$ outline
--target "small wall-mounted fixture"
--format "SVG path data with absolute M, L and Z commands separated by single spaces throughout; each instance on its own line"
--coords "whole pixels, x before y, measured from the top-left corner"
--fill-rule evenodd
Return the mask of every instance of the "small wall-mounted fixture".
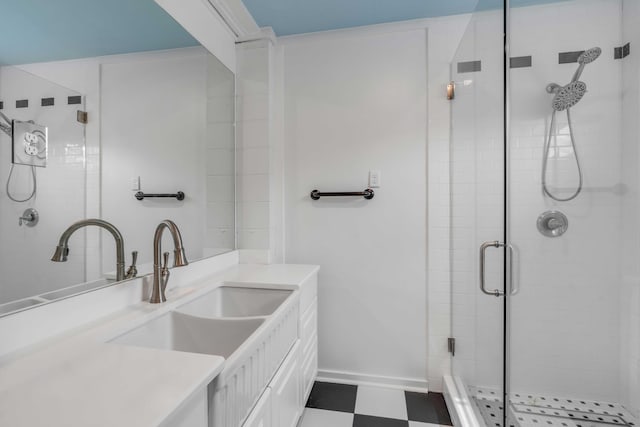
M 36 209 L 32 208 L 27 208 L 23 213 L 21 217 L 19 217 L 19 226 L 25 225 L 28 227 L 33 227 L 37 225 L 39 220 L 39 215 Z
M 568 230 L 568 219 L 562 212 L 556 211 L 546 211 L 539 216 L 537 220 L 537 227 L 540 233 L 547 237 L 551 237 L 552 238 L 561 236 Z
M 455 83 L 456 82 L 452 81 L 447 85 L 447 100 L 453 100 L 455 97 Z
M 88 123 L 88 113 L 84 111 L 81 110 L 77 110 L 77 120 L 79 123 L 86 124 Z

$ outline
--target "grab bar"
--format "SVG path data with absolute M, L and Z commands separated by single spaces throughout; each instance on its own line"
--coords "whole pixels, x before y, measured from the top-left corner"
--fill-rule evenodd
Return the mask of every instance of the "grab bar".
M 499 242 L 499 241 L 484 242 L 480 247 L 480 267 L 479 265 L 480 290 L 485 294 L 497 297 L 504 296 L 504 292 L 497 289 L 492 290 L 487 290 L 485 284 L 485 268 L 486 250 L 491 247 L 499 248 L 504 246 L 509 251 L 508 255 L 509 263 L 508 274 L 509 272 L 509 286 L 511 290 L 510 294 L 515 295 L 518 291 L 518 289 L 513 288 L 513 249 L 512 245 Z
M 180 201 L 184 200 L 185 196 L 184 192 L 180 191 L 174 194 L 160 193 L 162 194 L 153 194 L 145 193 L 141 191 L 137 191 L 139 192 L 135 193 L 135 198 L 140 201 L 146 198 L 175 198 Z
M 365 199 L 369 200 L 374 197 L 374 191 L 371 189 L 366 189 L 361 192 L 320 192 L 316 190 L 311 191 L 310 196 L 313 200 L 318 200 L 322 197 L 350 196 L 363 196 Z

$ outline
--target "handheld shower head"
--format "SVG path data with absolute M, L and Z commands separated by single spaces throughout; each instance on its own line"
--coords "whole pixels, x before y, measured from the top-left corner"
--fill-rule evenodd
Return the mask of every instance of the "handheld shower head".
M 602 51 L 600 47 L 594 47 L 584 51 L 578 58 L 577 61 L 580 64 L 574 75 L 572 79 L 572 83 L 578 81 L 581 75 L 584 70 L 585 65 L 595 61 L 601 55 Z
M 602 52 L 601 48 L 597 47 L 594 47 L 583 52 L 578 58 L 577 62 L 580 64 L 588 64 L 594 61 L 600 56 Z
M 586 84 L 580 81 L 574 81 L 557 90 L 552 101 L 552 108 L 556 111 L 563 111 L 574 106 L 580 101 L 587 91 Z
M 583 186 L 583 177 L 580 162 L 578 158 L 572 124 L 570 109 L 578 103 L 583 97 L 587 91 L 587 87 L 585 83 L 579 80 L 586 64 L 593 62 L 601 55 L 602 51 L 600 47 L 594 47 L 583 52 L 578 56 L 577 61 L 579 65 L 570 83 L 564 86 L 559 85 L 555 83 L 551 83 L 546 86 L 547 93 L 554 95 L 552 102 L 552 112 L 548 135 L 545 139 L 545 144 L 542 171 L 542 188 L 545 195 L 558 202 L 564 202 L 572 200 L 580 194 Z M 561 197 L 552 193 L 548 187 L 546 181 L 547 169 L 548 163 L 556 120 L 557 113 L 562 111 L 566 112 L 570 138 L 573 151 L 573 155 L 577 167 L 579 183 L 575 191 L 571 196 L 565 197 Z

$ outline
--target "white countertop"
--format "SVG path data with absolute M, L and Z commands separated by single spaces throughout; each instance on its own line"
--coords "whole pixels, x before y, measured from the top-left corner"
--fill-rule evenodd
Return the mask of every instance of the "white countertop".
M 105 342 L 122 332 L 163 314 L 185 301 L 209 291 L 225 282 L 238 282 L 291 288 L 299 285 L 318 271 L 318 267 L 309 265 L 252 265 L 240 264 L 216 273 L 187 286 L 173 289 L 167 303 L 154 305 L 144 302 L 126 308 L 112 316 L 79 328 L 74 332 L 40 343 L 27 352 L 2 360 L 0 366 L 0 426 L 95 427 L 155 427 L 172 415 L 192 394 L 202 389 L 220 373 L 224 366 L 224 358 L 217 356 L 119 345 Z

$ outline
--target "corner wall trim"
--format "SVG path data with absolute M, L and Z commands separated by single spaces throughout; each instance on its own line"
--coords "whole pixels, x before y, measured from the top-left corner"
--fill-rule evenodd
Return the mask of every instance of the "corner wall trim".
M 396 377 L 379 376 L 337 371 L 319 370 L 316 380 L 323 382 L 330 382 L 342 384 L 365 385 L 376 386 L 399 389 L 416 392 L 424 393 L 428 393 L 428 384 L 427 380 Z
M 236 39 L 241 39 L 249 35 L 259 32 L 259 28 L 256 23 L 253 17 L 248 11 L 245 5 L 239 0 L 207 0 L 210 5 L 216 10 L 231 30 L 236 35 Z

